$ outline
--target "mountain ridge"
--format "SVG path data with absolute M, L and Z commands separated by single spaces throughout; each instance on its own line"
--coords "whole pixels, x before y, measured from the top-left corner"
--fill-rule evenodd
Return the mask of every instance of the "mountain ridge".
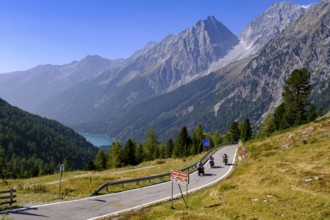
M 241 120 L 244 115 L 238 114 L 240 107 L 234 108 L 232 103 L 229 104 L 228 101 L 236 98 L 235 93 L 235 81 L 240 76 L 240 72 L 255 58 L 258 53 L 253 53 L 255 54 L 237 61 L 233 60 L 224 67 L 210 73 L 210 76 L 203 76 L 209 80 L 201 79 L 197 80 L 187 85 L 191 90 L 188 96 L 182 90 L 184 86 L 177 89 L 181 92 L 173 91 L 172 101 L 176 103 L 174 110 L 169 108 L 163 107 L 164 112 L 161 110 L 157 111 L 159 115 L 154 118 L 149 117 L 153 114 L 143 117 L 143 112 L 151 112 L 158 108 L 151 109 L 147 107 L 138 111 L 143 106 L 137 106 L 138 108 L 130 111 L 121 118 L 129 118 L 130 126 L 127 124 L 127 128 L 135 124 L 139 125 L 130 129 L 140 133 L 147 133 L 141 131 L 143 125 L 137 121 L 145 121 L 149 126 L 153 127 L 162 134 L 170 132 L 165 130 L 177 130 L 183 126 L 187 126 L 191 131 L 199 122 L 208 131 L 219 129 L 224 132 L 232 121 Z M 125 124 L 123 119 L 117 119 L 121 122 L 115 122 L 117 131 L 110 126 L 108 132 L 122 138 L 127 137 L 131 135 L 138 136 L 138 134 L 133 135 L 132 131 L 125 135 L 126 127 L 120 124 Z M 295 13 L 291 22 L 295 21 L 304 10 L 300 10 L 302 6 L 290 5 L 296 7 L 298 12 L 290 10 L 290 6 L 287 12 Z M 198 84 L 204 85 L 205 87 L 209 87 L 204 94 L 200 94 L 200 98 L 192 98 L 197 94 L 204 90 Z M 271 34 L 265 36 L 265 42 L 271 41 L 272 37 L 280 34 Z M 151 105 L 148 101 L 140 105 L 153 106 L 157 106 L 157 104 Z M 258 102 L 266 104 L 270 99 L 267 98 Z M 259 120 L 259 115 L 250 117 L 254 121 Z M 269 14 L 264 14 L 256 19 L 262 19 Z M 227 118 L 228 115 L 237 115 L 232 118 Z M 247 105 L 246 101 L 242 100 L 241 104 Z M 261 110 L 257 108 L 255 114 Z M 162 101 L 162 96 L 157 97 Z M 277 10 L 283 10 L 280 6 Z M 166 96 L 172 96 L 169 94 L 163 94 Z M 173 137 L 174 131 L 172 135 L 164 135 Z M 154 101 L 160 105 L 158 100 Z M 258 23 L 263 25 L 263 21 Z M 288 26 L 280 24 L 278 26 Z M 185 101 L 177 101 L 181 99 Z M 224 108 L 221 106 L 228 106 Z M 168 99 L 164 97 L 164 100 Z M 182 105 L 188 103 L 184 106 Z M 181 105 L 182 107 L 178 109 Z
M 291 71 L 280 67 L 281 59 L 275 63 L 267 63 L 266 57 L 274 51 L 280 51 L 281 46 L 285 45 L 285 38 L 280 38 L 288 27 L 305 15 L 312 7 L 307 8 L 293 3 L 279 3 L 273 5 L 249 24 L 238 37 L 232 34 L 228 28 L 211 16 L 197 22 L 191 27 L 181 32 L 177 35 L 168 35 L 160 43 L 151 42 L 128 58 L 123 60 L 112 61 L 112 66 L 97 73 L 93 72 L 93 76 L 64 89 L 49 98 L 39 105 L 38 113 L 51 118 L 55 118 L 78 129 L 86 130 L 90 129 L 102 133 L 106 132 L 114 137 L 140 139 L 149 127 L 156 127 L 159 132 L 168 134 L 186 124 L 191 128 L 201 122 L 207 130 L 226 129 L 230 122 L 248 117 L 253 121 L 260 121 L 263 115 L 273 109 L 279 101 L 280 91 L 283 86 L 285 77 L 280 79 L 270 76 L 266 79 L 261 73 L 267 72 L 267 65 L 278 65 L 277 72 L 285 71 L 287 75 Z M 170 109 L 159 100 L 170 100 L 169 96 L 177 104 Z M 321 103 L 321 94 L 313 92 L 314 96 Z M 152 109 L 152 103 L 157 103 L 162 106 L 164 111 L 156 106 Z M 314 77 L 313 80 L 321 84 L 325 82 Z M 273 90 L 270 86 L 270 78 L 274 79 Z M 327 80 L 327 74 L 320 73 Z M 272 47 L 278 39 L 283 39 Z M 326 100 L 323 104 L 327 109 Z M 149 106 L 144 110 L 143 105 Z M 297 63 L 291 67 L 298 67 Z M 256 67 L 260 68 L 258 73 Z M 266 80 L 268 84 L 264 87 Z M 287 30 L 288 35 L 292 34 Z
M 113 61 L 102 58 L 99 56 L 91 56 L 89 55 L 79 61 L 73 61 L 70 63 L 62 65 L 53 65 L 49 64 L 36 66 L 36 67 L 26 71 L 19 71 L 0 75 L 0 93 L 2 98 L 4 98 L 12 104 L 34 113 L 39 113 L 37 110 L 40 105 L 50 97 L 68 88 L 74 84 L 94 77 L 107 68 L 115 68 L 120 65 L 121 60 L 115 60 Z
M 114 117 L 125 112 L 134 105 L 145 101 L 152 97 L 165 93 L 176 83 L 183 79 L 188 80 L 198 76 L 200 72 L 206 70 L 211 63 L 226 53 L 233 45 L 237 43 L 237 37 L 232 34 L 227 28 L 213 17 L 209 17 L 205 20 L 199 21 L 193 26 L 178 34 L 177 36 L 173 35 L 168 36 L 158 43 L 150 43 L 144 48 L 138 51 L 125 61 L 123 65 L 116 71 L 109 69 L 105 71 L 97 77 L 88 81 L 83 82 L 58 95 L 43 105 L 44 109 L 39 111 L 42 115 L 49 117 L 55 117 L 68 124 L 83 123 L 94 120 L 104 121 L 103 117 L 109 114 Z M 80 102 L 88 92 L 88 97 L 85 104 L 77 103 L 76 99 Z M 82 94 L 77 93 L 77 90 L 86 91 Z M 87 114 L 78 114 L 81 109 Z M 69 112 L 70 115 L 64 116 L 64 112 Z M 94 116 L 89 113 L 95 112 Z M 78 109 L 73 106 L 80 106 Z M 92 92 L 90 88 L 94 88 Z
M 0 98 L 0 157 L 3 157 L 7 166 L 1 167 L 4 172 L 2 177 L 20 178 L 25 177 L 30 177 L 54 173 L 57 169 L 59 165 L 65 162 L 68 170 L 82 169 L 84 165 L 93 160 L 96 154 L 98 149 L 88 142 L 81 136 L 72 129 L 63 125 L 58 122 L 35 115 L 29 113 L 11 105 L 7 102 Z

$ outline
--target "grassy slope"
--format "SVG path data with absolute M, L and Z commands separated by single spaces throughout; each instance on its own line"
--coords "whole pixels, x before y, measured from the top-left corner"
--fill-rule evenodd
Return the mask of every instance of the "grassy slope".
M 250 141 L 244 145 L 247 150 L 247 157 L 242 160 L 238 160 L 237 167 L 229 178 L 213 186 L 195 193 L 189 196 L 189 208 L 185 209 L 184 202 L 180 199 L 176 200 L 172 210 L 169 202 L 123 215 L 119 219 L 226 219 L 308 219 L 312 220 L 319 219 L 330 219 L 330 118 L 316 123 L 313 123 L 275 135 L 267 139 Z
M 213 186 L 189 195 L 189 208 L 185 210 L 185 205 L 181 199 L 176 200 L 172 210 L 169 202 L 148 208 L 124 214 L 115 219 L 314 219 L 330 219 L 330 119 L 326 119 L 320 122 L 302 126 L 296 129 L 275 135 L 267 139 L 251 141 L 244 145 L 247 149 L 247 157 L 243 160 L 238 160 L 237 167 L 229 178 Z M 106 181 L 111 181 L 167 172 L 172 169 L 189 165 L 198 160 L 199 156 L 183 159 L 171 159 L 163 161 L 155 161 L 142 164 L 136 167 L 130 167 L 90 173 L 82 172 L 74 172 L 64 173 L 63 179 L 71 178 L 62 183 L 62 199 L 66 200 L 85 197 L 89 197 L 90 189 L 95 189 Z M 25 205 L 38 204 L 57 200 L 58 194 L 58 183 L 53 182 L 59 179 L 59 174 L 21 180 L 8 180 L 8 185 L 0 184 L 0 190 L 16 187 L 18 190 L 17 195 L 18 205 Z M 93 183 L 89 184 L 89 174 L 92 178 Z M 138 170 L 128 170 L 133 168 L 138 168 Z

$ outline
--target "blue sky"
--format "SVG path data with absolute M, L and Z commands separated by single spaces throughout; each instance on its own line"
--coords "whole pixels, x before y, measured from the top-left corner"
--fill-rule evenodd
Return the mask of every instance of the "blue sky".
M 237 36 L 251 20 L 262 13 L 273 3 L 279 1 L 267 0 L 0 0 L 0 73 L 29 69 L 41 64 L 62 64 L 69 63 L 74 60 L 79 60 L 88 55 L 99 55 L 108 59 L 127 58 L 137 50 L 142 48 L 150 41 L 159 42 L 169 34 L 177 34 L 210 15 L 214 16 L 230 29 Z M 320 0 L 293 0 L 292 2 L 303 5 L 320 2 Z

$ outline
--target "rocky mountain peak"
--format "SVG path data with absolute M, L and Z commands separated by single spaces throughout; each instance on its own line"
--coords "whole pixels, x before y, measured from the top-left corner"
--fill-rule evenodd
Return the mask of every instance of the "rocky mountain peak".
M 88 55 L 82 59 L 81 58 L 81 62 L 91 62 L 103 60 L 108 60 L 98 55 Z
M 269 106 L 265 113 L 271 112 L 281 101 L 283 88 L 286 80 L 290 74 L 294 69 L 300 69 L 304 67 L 311 73 L 312 91 L 311 97 L 313 104 L 317 106 L 322 105 L 328 109 L 330 89 L 328 82 L 330 78 L 329 64 L 330 51 L 328 50 L 330 42 L 330 1 L 328 0 L 316 5 L 312 6 L 295 22 L 289 25 L 279 36 L 275 38 L 261 49 L 257 57 L 252 60 L 241 73 L 240 77 L 236 80 L 239 96 L 243 99 L 249 99 L 255 102 L 259 100 L 265 101 L 264 106 Z
M 290 24 L 299 18 L 309 7 L 307 6 L 302 6 L 294 3 L 288 2 L 278 2 L 271 5 L 265 12 L 258 16 L 248 24 L 244 30 L 239 34 L 239 44 L 234 47 L 225 57 L 213 64 L 209 71 L 209 73 L 223 67 L 228 64 L 235 61 L 241 60 L 250 56 L 258 53 L 262 47 L 263 47 L 271 40 L 276 37 L 280 35 L 285 28 Z
M 288 2 L 276 2 L 271 5 L 266 11 L 256 18 L 243 30 L 239 36 L 241 42 L 245 44 L 247 48 L 250 48 L 256 46 L 260 49 L 262 47 L 272 39 L 277 36 L 291 23 L 300 17 L 308 8 L 294 3 Z
M 207 25 L 215 25 L 215 26 L 220 24 L 220 22 L 213 16 L 209 16 L 204 20 L 200 20 L 193 26 L 197 27 L 201 27 L 201 26 L 205 27 Z
M 124 77 L 118 80 L 118 85 L 123 85 L 134 79 L 142 77 L 148 77 L 148 83 L 157 95 L 163 93 L 170 91 L 199 77 L 201 72 L 207 70 L 210 64 L 226 54 L 232 47 L 238 43 L 237 37 L 226 27 L 213 16 L 209 16 L 204 20 L 200 20 L 191 27 L 183 31 L 177 35 L 169 35 L 160 42 L 148 44 L 142 49 L 136 52 L 133 56 L 129 58 L 128 65 L 117 75 Z
M 223 44 L 225 40 L 229 38 L 235 37 L 236 38 L 232 32 L 224 25 L 213 16 L 209 16 L 204 20 L 199 20 L 195 25 L 188 29 L 183 32 L 182 33 L 182 34 L 187 33 L 191 33 L 198 34 L 206 36 L 212 41 L 218 43 L 221 41 Z

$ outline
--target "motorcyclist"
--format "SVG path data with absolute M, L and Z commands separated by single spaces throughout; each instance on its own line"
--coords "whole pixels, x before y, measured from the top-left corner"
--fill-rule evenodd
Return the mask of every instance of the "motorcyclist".
M 200 176 L 202 173 L 204 176 L 204 169 L 202 161 L 199 161 L 197 164 L 198 175 Z
M 228 155 L 225 153 L 222 158 L 223 158 L 223 161 L 226 166 L 228 162 Z
M 214 157 L 211 155 L 210 154 L 209 160 L 211 168 L 215 167 L 214 166 Z

